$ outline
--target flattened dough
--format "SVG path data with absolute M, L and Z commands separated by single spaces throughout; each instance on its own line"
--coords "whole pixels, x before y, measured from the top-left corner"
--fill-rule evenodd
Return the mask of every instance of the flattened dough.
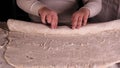
M 72 30 L 72 29 L 67 26 L 60 26 L 56 29 L 52 29 L 45 25 L 41 24 L 36 24 L 32 22 L 21 21 L 19 20 L 9 19 L 7 22 L 8 27 L 10 31 L 15 31 L 27 33 L 35 33 L 50 34 L 62 34 L 73 35 L 77 35 L 75 34 L 79 35 L 92 34 L 99 33 L 103 31 L 120 29 L 120 20 L 110 21 L 111 22 L 106 22 L 95 24 L 89 24 L 86 26 L 82 27 L 79 29 Z
M 4 47 L 4 46 L 7 41 L 6 36 L 7 38 L 7 35 L 4 30 L 0 28 L 0 49 Z
M 6 63 L 6 62 L 4 58 L 4 53 L 5 49 L 4 48 L 7 44 L 8 40 L 6 39 L 7 35 L 4 30 L 0 28 L 0 68 L 11 68 L 13 67 Z
M 120 30 L 112 30 L 108 31 L 104 31 L 100 33 L 83 35 L 68 36 L 64 35 L 52 35 L 46 34 L 48 35 L 40 34 L 28 34 L 16 32 L 10 32 L 9 34 L 9 38 L 10 42 L 7 47 L 7 49 L 5 55 L 6 60 L 13 66 L 16 68 L 105 68 L 115 63 L 120 62 Z

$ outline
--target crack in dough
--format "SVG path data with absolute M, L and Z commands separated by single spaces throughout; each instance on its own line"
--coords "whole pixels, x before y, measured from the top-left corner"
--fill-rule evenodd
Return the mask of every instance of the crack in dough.
M 6 39 L 7 37 L 7 35 L 4 30 L 0 28 L 0 68 L 14 68 L 8 64 L 7 63 L 5 59 L 4 60 L 4 55 L 6 44 L 7 46 L 8 40 Z

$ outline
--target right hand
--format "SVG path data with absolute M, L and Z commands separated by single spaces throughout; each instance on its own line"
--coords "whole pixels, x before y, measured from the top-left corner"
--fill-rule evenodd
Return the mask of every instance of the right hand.
M 42 23 L 46 24 L 47 23 L 51 24 L 51 28 L 53 29 L 57 28 L 58 20 L 58 16 L 56 12 L 52 10 L 47 8 L 48 7 L 44 7 L 40 9 L 39 10 L 38 12 L 41 18 Z

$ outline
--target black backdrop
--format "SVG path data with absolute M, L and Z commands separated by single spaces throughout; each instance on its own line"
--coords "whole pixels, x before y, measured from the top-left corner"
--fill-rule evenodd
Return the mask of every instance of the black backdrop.
M 25 20 L 29 21 L 30 20 L 27 14 L 28 13 L 26 13 L 19 8 L 16 4 L 16 0 L 0 0 L 0 21 L 6 21 L 11 18 L 14 19 L 18 19 Z
M 0 21 L 6 21 L 11 18 L 16 19 L 17 19 L 23 20 L 30 21 L 29 17 L 28 17 L 27 13 L 26 13 L 22 10 L 16 5 L 16 0 L 0 0 Z M 79 6 L 83 6 L 83 4 L 80 4 L 81 2 L 81 0 L 77 0 L 79 5 Z M 79 1 L 80 1 L 80 2 L 79 2 Z

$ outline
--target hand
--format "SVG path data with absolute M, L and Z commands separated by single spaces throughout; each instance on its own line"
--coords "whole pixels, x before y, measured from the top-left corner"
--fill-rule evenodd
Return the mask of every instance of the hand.
M 42 23 L 46 24 L 47 23 L 51 24 L 51 28 L 53 29 L 57 28 L 58 20 L 58 16 L 56 12 L 52 10 L 45 7 L 44 6 L 41 10 L 40 8 L 38 12 L 41 18 Z
M 72 29 L 78 28 L 78 29 L 82 26 L 87 24 L 87 21 L 90 13 L 89 9 L 85 8 L 81 8 L 81 9 L 74 13 L 72 17 Z

